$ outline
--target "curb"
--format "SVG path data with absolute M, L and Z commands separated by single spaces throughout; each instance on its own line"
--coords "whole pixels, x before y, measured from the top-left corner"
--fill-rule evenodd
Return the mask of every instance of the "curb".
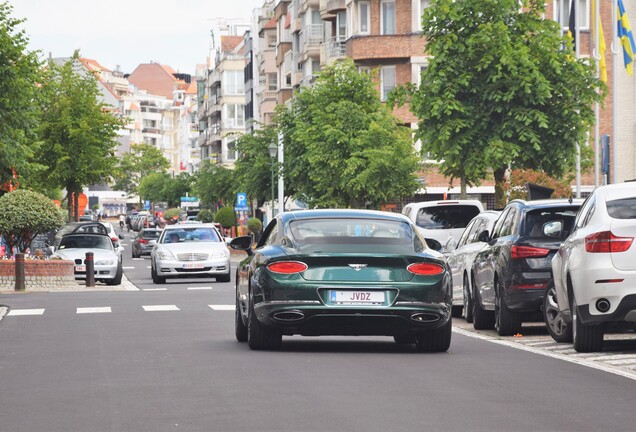
M 2 321 L 2 319 L 6 314 L 8 310 L 8 307 L 0 305 L 0 321 Z

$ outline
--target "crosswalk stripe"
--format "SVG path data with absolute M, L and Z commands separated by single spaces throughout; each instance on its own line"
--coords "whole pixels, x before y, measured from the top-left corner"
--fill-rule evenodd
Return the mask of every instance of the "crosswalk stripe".
M 11 309 L 7 315 L 8 316 L 28 316 L 43 315 L 45 309 Z
M 208 305 L 211 309 L 221 311 L 226 311 L 233 310 L 235 309 L 235 305 Z
M 80 307 L 82 308 L 77 308 L 76 313 L 79 314 L 83 314 L 102 313 L 110 313 L 112 312 L 111 307 Z
M 149 312 L 158 311 L 179 311 L 180 309 L 175 305 L 145 305 L 141 307 L 146 311 L 151 311 Z

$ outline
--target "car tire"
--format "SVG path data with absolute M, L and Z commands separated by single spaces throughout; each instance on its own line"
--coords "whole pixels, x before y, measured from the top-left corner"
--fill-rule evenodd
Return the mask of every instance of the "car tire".
M 152 280 L 154 284 L 165 284 L 166 282 L 166 278 L 164 277 L 160 277 L 155 270 L 154 266 L 151 266 L 151 274 Z
M 512 336 L 520 332 L 521 328 L 521 321 L 519 315 L 508 308 L 503 298 L 502 292 L 504 288 L 500 279 L 498 279 L 496 283 L 495 300 L 495 328 L 499 336 Z
M 253 350 L 276 350 L 280 349 L 282 342 L 282 333 L 275 329 L 271 329 L 264 326 L 260 323 L 256 317 L 253 301 L 250 298 L 248 320 L 248 335 L 247 340 L 249 348 Z
M 248 328 L 245 324 L 243 320 L 242 315 L 240 308 L 240 304 L 238 296 L 238 289 L 236 290 L 235 311 L 235 335 L 238 342 L 248 342 Z
M 578 313 L 576 301 L 573 298 L 572 307 L 572 316 L 573 320 L 572 324 L 573 344 L 574 349 L 578 352 L 597 352 L 602 350 L 604 333 L 602 325 L 584 325 L 578 318 Z
M 572 333 L 572 325 L 564 320 L 556 299 L 556 290 L 552 279 L 548 284 L 544 297 L 543 306 L 543 311 L 544 319 L 548 332 L 554 341 L 561 343 L 571 343 L 573 338 Z
M 464 306 L 463 310 L 465 319 L 467 323 L 473 323 L 473 302 L 468 281 L 468 277 L 465 273 L 463 280 L 463 302 Z
M 135 254 L 134 247 L 132 250 L 132 258 L 139 258 L 140 255 L 139 254 Z
M 472 281 L 473 299 L 473 328 L 476 330 L 489 330 L 493 329 L 494 325 L 494 315 L 491 311 L 487 311 L 483 309 L 480 303 L 475 287 L 475 282 L 473 277 Z
M 123 270 L 121 262 L 118 266 L 116 273 L 115 278 L 106 280 L 106 284 L 109 285 L 121 285 L 121 283 L 123 275 Z
M 417 352 L 444 352 L 448 350 L 450 346 L 452 333 L 452 318 L 449 318 L 446 324 L 438 328 L 421 333 L 416 338 L 415 344 Z
M 224 275 L 220 275 L 216 276 L 216 281 L 219 282 L 229 282 L 231 281 L 231 277 L 229 271 L 228 273 Z
M 411 344 L 416 343 L 416 337 L 407 335 L 399 335 L 393 337 L 395 342 L 398 344 Z

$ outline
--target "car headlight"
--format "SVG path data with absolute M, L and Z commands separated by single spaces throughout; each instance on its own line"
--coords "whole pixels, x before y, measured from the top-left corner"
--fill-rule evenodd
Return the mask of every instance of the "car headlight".
M 157 251 L 157 254 L 158 258 L 163 259 L 175 259 L 174 255 L 168 250 L 164 249 L 161 249 Z
M 101 260 L 97 260 L 95 261 L 95 265 L 113 265 L 115 264 L 115 260 L 113 259 L 105 259 Z

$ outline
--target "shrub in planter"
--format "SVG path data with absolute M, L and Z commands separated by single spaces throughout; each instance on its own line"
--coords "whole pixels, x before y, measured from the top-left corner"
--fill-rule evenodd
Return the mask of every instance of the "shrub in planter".
M 177 221 L 182 210 L 181 210 L 177 208 L 170 208 L 164 212 L 163 219 L 168 223 L 173 224 Z
M 215 217 L 215 221 L 221 224 L 224 229 L 232 228 L 236 223 L 236 219 L 233 207 L 223 207 L 216 212 Z
M 257 218 L 253 217 L 248 220 L 247 226 L 249 230 L 253 235 L 254 238 L 258 238 L 258 234 L 262 231 L 263 225 L 261 221 Z
M 46 233 L 61 227 L 65 221 L 65 213 L 56 206 L 51 199 L 39 193 L 20 189 L 0 197 L 0 234 L 4 239 L 7 245 L 6 254 L 11 255 L 15 246 L 21 252 L 25 252 L 29 245 L 38 234 Z
M 214 221 L 214 214 L 211 210 L 207 209 L 203 209 L 198 212 L 197 216 L 197 220 L 203 223 L 210 223 Z

